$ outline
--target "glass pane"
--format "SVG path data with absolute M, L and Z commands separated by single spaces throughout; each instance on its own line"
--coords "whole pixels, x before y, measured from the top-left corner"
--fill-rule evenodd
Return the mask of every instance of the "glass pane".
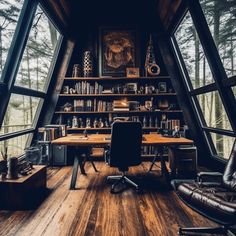
M 0 151 L 2 155 L 7 155 L 7 157 L 18 156 L 23 154 L 24 153 L 24 149 L 28 147 L 32 138 L 32 134 L 25 134 L 27 135 L 18 136 L 14 138 L 2 141 L 0 141 Z
M 23 56 L 17 76 L 16 80 L 15 85 L 32 89 L 39 91 L 46 91 L 48 83 L 48 76 L 53 57 L 59 37 L 59 33 L 44 13 L 40 7 L 38 7 L 35 16 L 26 47 Z
M 236 86 L 233 86 L 232 89 L 233 93 L 236 99 Z
M 175 37 L 176 39 L 181 53 L 187 69 L 192 85 L 194 89 L 213 83 L 212 75 L 206 58 L 203 52 L 202 46 L 200 42 L 195 28 L 191 17 L 189 12 L 188 12 L 179 26 L 175 33 Z
M 39 108 L 40 100 L 42 99 L 38 98 L 21 95 L 16 94 L 12 94 L 10 98 L 10 99 L 7 110 L 5 114 L 4 119 L 2 126 L 0 130 L 0 135 L 3 134 L 12 133 L 18 131 L 24 130 L 30 128 L 34 126 L 34 122 L 36 118 L 36 112 L 40 107 Z
M 230 76 L 236 75 L 236 1 L 230 0 L 232 1 L 212 0 L 200 0 L 201 5 L 207 21 L 211 32 L 218 50 L 227 75 Z
M 214 133 L 210 133 L 215 147 L 217 152 L 217 155 L 226 159 L 228 159 L 231 153 L 232 149 L 235 139 L 236 138 L 224 135 Z
M 16 27 L 19 16 L 24 0 L 10 0 L 12 1 L 6 0 L 1 0 L 0 3 L 0 78 L 1 80 L 2 71 L 4 67 L 10 46 Z
M 212 92 L 206 93 L 205 94 L 197 95 L 197 98 L 207 125 L 209 127 L 217 128 L 219 129 L 232 130 L 232 128 L 229 121 L 222 103 L 222 101 L 217 90 Z

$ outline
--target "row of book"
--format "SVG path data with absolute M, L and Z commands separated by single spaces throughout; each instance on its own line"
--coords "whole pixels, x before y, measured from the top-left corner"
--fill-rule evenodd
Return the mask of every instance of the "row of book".
M 130 109 L 130 105 L 128 101 L 119 100 L 115 100 L 112 102 L 101 100 L 97 100 L 96 98 L 94 99 L 90 99 L 86 100 L 82 99 L 77 99 L 73 100 L 73 103 L 74 111 L 96 111 L 100 112 L 105 111 L 129 111 Z
M 74 107 L 74 111 L 96 111 L 100 112 L 107 111 L 112 111 L 113 109 L 113 103 L 111 102 L 100 100 L 95 99 L 91 100 L 92 99 L 86 100 L 80 99 L 78 100 L 74 100 L 73 103 Z
M 103 90 L 103 86 L 98 84 L 98 82 L 95 82 L 94 85 L 90 85 L 92 84 L 86 81 L 81 81 L 83 82 L 79 82 L 75 84 L 75 90 L 77 94 L 101 94 Z
M 155 153 L 155 147 L 153 146 L 142 146 L 141 149 L 141 155 L 154 155 Z
M 178 119 L 172 119 L 168 120 L 168 119 L 160 122 L 160 127 L 165 130 L 175 130 L 176 128 L 179 129 L 180 127 L 180 120 Z
M 66 125 L 45 125 L 47 126 L 38 128 L 38 141 L 52 141 L 60 137 L 63 137 L 67 135 Z

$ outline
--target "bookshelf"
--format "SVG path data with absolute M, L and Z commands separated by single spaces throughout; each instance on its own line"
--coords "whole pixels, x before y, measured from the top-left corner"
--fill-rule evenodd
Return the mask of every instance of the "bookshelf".
M 82 132 L 86 129 L 90 132 L 110 132 L 110 125 L 115 117 L 124 117 L 128 119 L 141 121 L 143 125 L 143 131 L 148 132 L 157 130 L 161 126 L 160 122 L 164 119 L 173 120 L 179 120 L 182 127 L 183 123 L 182 112 L 178 105 L 175 92 L 171 84 L 170 76 L 159 76 L 155 77 L 138 77 L 134 78 L 120 77 L 65 77 L 54 116 L 54 122 L 67 125 L 68 132 Z M 127 104 L 122 107 L 118 105 L 123 101 Z M 160 82 L 164 87 L 164 91 L 160 89 Z M 76 124 L 73 124 L 73 118 L 77 120 Z
M 161 128 L 163 119 L 168 120 L 178 120 L 181 128 L 184 124 L 182 111 L 178 105 L 176 94 L 172 86 L 171 81 L 169 76 L 159 76 L 155 77 L 139 77 L 135 78 L 119 77 L 65 77 L 64 82 L 59 97 L 56 110 L 54 114 L 53 122 L 67 125 L 67 133 L 83 133 L 85 130 L 89 133 L 111 133 L 111 124 L 114 118 L 119 117 L 141 122 L 143 126 L 143 133 L 157 132 L 157 130 Z M 149 146 L 143 148 L 143 155 L 146 157 L 154 157 L 154 148 Z M 164 85 L 164 90 L 159 85 Z M 77 120 L 73 125 L 73 119 Z M 123 107 L 119 107 L 123 104 L 124 103 Z

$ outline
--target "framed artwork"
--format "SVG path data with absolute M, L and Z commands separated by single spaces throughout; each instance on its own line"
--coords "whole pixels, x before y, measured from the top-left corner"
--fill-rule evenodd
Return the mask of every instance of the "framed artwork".
M 99 76 L 126 76 L 126 68 L 135 67 L 139 67 L 138 59 L 138 49 L 139 49 L 137 41 L 137 31 L 136 27 L 123 28 L 115 27 L 101 27 L 99 31 Z
M 158 88 L 160 93 L 166 93 L 167 91 L 167 89 L 166 82 L 159 82 L 158 84 Z

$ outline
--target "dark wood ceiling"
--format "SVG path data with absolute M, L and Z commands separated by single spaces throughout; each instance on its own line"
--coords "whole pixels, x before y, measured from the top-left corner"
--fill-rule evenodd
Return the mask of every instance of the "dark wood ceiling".
M 117 1 L 103 0 L 98 1 L 94 0 L 45 0 L 45 4 L 49 7 L 50 11 L 54 13 L 54 15 L 66 31 L 76 31 L 77 28 L 83 27 L 83 25 L 95 24 L 121 24 L 126 23 L 149 24 L 153 24 L 156 18 L 154 17 L 158 14 L 163 24 L 167 27 L 170 23 L 182 0 L 142 0 L 138 1 L 134 0 L 121 0 Z

